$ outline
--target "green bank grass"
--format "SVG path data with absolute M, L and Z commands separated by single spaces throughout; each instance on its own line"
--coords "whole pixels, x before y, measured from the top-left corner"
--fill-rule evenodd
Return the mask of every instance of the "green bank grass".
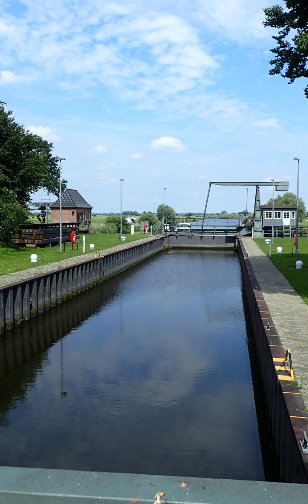
M 299 253 L 299 257 L 296 257 L 295 252 L 295 247 L 293 244 L 293 238 L 274 238 L 274 241 L 272 249 L 271 260 L 277 268 L 288 280 L 295 290 L 308 305 L 308 238 L 304 237 L 299 237 L 298 247 Z M 256 238 L 254 240 L 259 247 L 268 255 L 269 253 L 269 245 L 266 244 L 264 238 Z M 299 259 L 303 262 L 303 269 L 296 269 L 295 263 Z M 277 247 L 282 247 L 282 253 L 277 253 Z
M 58 245 L 35 248 L 18 247 L 10 248 L 4 248 L 0 247 L 0 275 L 5 275 L 11 273 L 38 266 L 45 265 L 50 263 L 72 258 L 83 254 L 82 237 L 77 248 L 75 244 L 72 251 L 70 242 L 65 244 L 65 251 L 61 252 Z M 97 233 L 93 235 L 86 235 L 86 246 L 85 253 L 87 253 L 104 250 L 112 247 L 121 245 L 124 246 L 124 242 L 120 241 L 118 234 L 105 234 Z M 126 239 L 125 244 L 145 237 L 144 233 L 136 233 L 133 235 L 126 235 Z M 34 253 L 38 255 L 38 263 L 31 263 L 30 256 Z M 93 251 L 89 248 L 90 243 L 95 245 Z
M 91 217 L 91 224 L 93 228 L 106 224 L 107 215 L 96 215 Z

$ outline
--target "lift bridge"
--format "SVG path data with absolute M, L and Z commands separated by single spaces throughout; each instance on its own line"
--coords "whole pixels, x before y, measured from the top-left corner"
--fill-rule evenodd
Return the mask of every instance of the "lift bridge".
M 202 222 L 201 233 L 203 234 L 206 228 L 208 227 L 206 223 L 207 222 L 206 215 L 209 198 L 212 185 L 227 186 L 234 186 L 255 187 L 255 197 L 253 217 L 253 222 L 252 233 L 254 237 L 262 237 L 262 218 L 261 214 L 260 191 L 260 187 L 273 187 L 273 195 L 272 199 L 273 205 L 273 212 L 274 210 L 274 198 L 275 191 L 289 191 L 289 181 L 280 181 L 270 180 L 272 181 L 254 182 L 209 182 L 209 187 L 206 200 L 203 216 Z

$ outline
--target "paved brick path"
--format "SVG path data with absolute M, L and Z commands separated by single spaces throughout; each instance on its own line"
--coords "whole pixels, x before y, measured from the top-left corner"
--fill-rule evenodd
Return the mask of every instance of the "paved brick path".
M 251 238 L 245 237 L 242 240 L 247 253 L 266 302 L 280 339 L 285 349 L 291 349 L 293 365 L 296 379 L 301 387 L 301 393 L 306 407 L 308 407 L 308 305 L 303 302 L 286 279 L 277 269 L 270 260 L 259 248 Z

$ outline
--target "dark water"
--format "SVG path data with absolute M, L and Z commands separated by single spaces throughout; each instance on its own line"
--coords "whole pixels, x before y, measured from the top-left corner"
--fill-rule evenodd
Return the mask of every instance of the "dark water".
M 222 478 L 264 480 L 247 344 L 240 269 L 238 261 L 230 252 L 173 251 L 162 255 L 111 280 L 76 299 L 0 343 L 0 465 L 8 465 Z

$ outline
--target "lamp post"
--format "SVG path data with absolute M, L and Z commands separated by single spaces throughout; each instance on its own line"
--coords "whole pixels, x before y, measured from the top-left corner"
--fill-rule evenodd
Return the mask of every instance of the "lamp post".
M 59 244 L 60 252 L 62 252 L 62 227 L 62 166 L 61 162 L 65 160 L 65 158 L 64 157 L 60 157 L 59 160 L 60 177 L 59 192 L 59 213 L 60 211 L 59 222 L 60 229 L 59 238 Z
M 296 256 L 300 255 L 299 254 L 298 243 L 298 231 L 299 211 L 299 166 L 300 158 L 298 157 L 293 157 L 293 160 L 297 161 L 297 190 L 296 209 L 296 242 L 295 240 L 296 246 Z
M 274 192 L 275 188 L 274 183 L 274 177 L 272 180 L 272 229 L 271 246 L 271 250 L 272 250 L 274 242 L 274 207 L 275 209 L 274 203 L 275 199 L 274 198 Z
M 246 188 L 246 204 L 245 217 L 247 221 L 248 209 L 248 188 Z
M 121 215 L 120 224 L 120 239 L 122 239 L 123 227 L 123 220 L 122 203 L 122 184 L 124 180 L 124 178 L 121 178 L 120 181 L 120 211 Z
M 164 187 L 163 190 L 164 190 L 163 205 L 163 214 L 162 229 L 163 234 L 165 230 L 165 192 L 167 188 L 168 187 Z

